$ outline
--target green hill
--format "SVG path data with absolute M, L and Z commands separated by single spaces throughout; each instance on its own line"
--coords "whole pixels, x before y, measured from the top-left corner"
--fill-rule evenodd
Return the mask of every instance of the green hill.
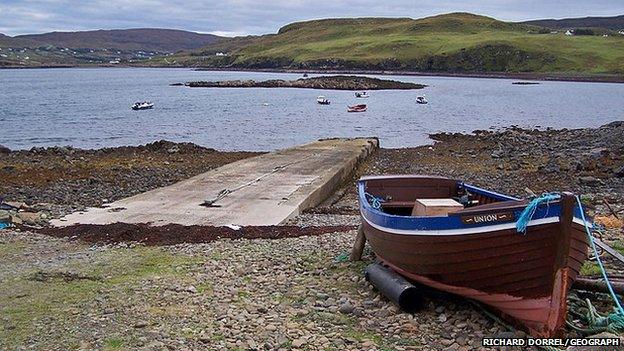
M 153 61 L 158 64 L 211 67 L 248 68 L 337 69 L 405 70 L 437 72 L 520 72 L 594 74 L 624 74 L 624 36 L 567 36 L 562 33 L 553 34 L 546 28 L 526 24 L 503 22 L 492 18 L 465 13 L 453 13 L 420 19 L 392 18 L 328 19 L 294 23 L 283 27 L 275 34 L 253 37 L 232 38 L 218 41 L 199 50 L 187 52 Z M 217 52 L 224 52 L 228 56 L 216 56 Z
M 138 28 L 136 29 L 106 30 L 67 32 L 57 32 L 23 35 L 11 37 L 0 33 L 0 67 L 32 67 L 64 65 L 94 65 L 120 61 L 125 62 L 146 59 L 153 56 L 184 50 L 196 49 L 219 40 L 219 36 L 177 30 L 150 28 Z

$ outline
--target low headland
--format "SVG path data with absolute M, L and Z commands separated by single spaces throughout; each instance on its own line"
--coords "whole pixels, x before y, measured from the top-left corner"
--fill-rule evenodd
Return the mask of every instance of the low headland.
M 294 88 L 317 89 L 344 90 L 398 90 L 421 89 L 427 86 L 426 85 L 367 77 L 337 75 L 339 76 L 326 76 L 307 78 L 303 78 L 295 80 L 286 80 L 276 79 L 263 81 L 247 80 L 215 81 L 200 81 L 171 84 L 177 86 L 182 85 L 194 88 L 198 87 L 209 88 Z
M 614 122 L 598 128 L 572 129 L 525 129 L 514 127 L 469 133 L 440 133 L 432 135 L 433 145 L 399 149 L 380 149 L 360 165 L 351 178 L 322 204 L 280 226 L 244 228 L 243 235 L 230 228 L 214 228 L 201 232 L 196 228 L 162 228 L 153 232 L 148 228 L 117 225 L 89 230 L 78 235 L 46 228 L 46 220 L 89 206 L 94 206 L 171 183 L 258 153 L 218 151 L 187 143 L 158 142 L 144 146 L 85 150 L 63 147 L 14 151 L 0 148 L 0 191 L 4 200 L 38 215 L 25 217 L 21 226 L 0 230 L 0 283 L 0 309 L 5 327 L 0 329 L 0 338 L 8 349 L 27 344 L 38 349 L 81 347 L 85 349 L 202 349 L 332 349 L 351 350 L 374 349 L 444 349 L 483 350 L 482 337 L 525 337 L 525 333 L 508 329 L 465 301 L 431 292 L 426 294 L 425 309 L 415 314 L 402 313 L 362 278 L 362 268 L 374 259 L 371 251 L 365 251 L 364 262 L 347 262 L 344 255 L 351 249 L 359 216 L 354 181 L 364 174 L 434 174 L 457 178 L 485 188 L 524 197 L 531 191 L 535 193 L 569 190 L 579 194 L 595 220 L 606 227 L 602 239 L 624 254 L 622 232 L 624 209 L 624 122 Z M 570 303 L 589 297 L 602 313 L 610 310 L 608 295 L 572 290 Z M 582 269 L 582 276 L 592 277 L 599 273 L 596 263 L 588 259 Z M 622 266 L 605 254 L 604 259 L 610 273 L 623 275 Z M 571 329 L 565 337 L 579 337 Z

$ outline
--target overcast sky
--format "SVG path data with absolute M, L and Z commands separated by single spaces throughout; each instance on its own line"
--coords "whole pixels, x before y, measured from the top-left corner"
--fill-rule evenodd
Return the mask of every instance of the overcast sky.
M 0 0 L 0 33 L 14 35 L 44 32 L 147 27 L 174 28 L 229 36 L 236 35 L 273 33 L 282 26 L 291 22 L 310 19 L 334 17 L 407 17 L 418 18 L 436 14 L 460 11 L 486 15 L 508 21 L 519 21 L 532 19 L 595 16 L 611 16 L 624 14 L 624 0 L 473 0 L 469 1 L 435 0 L 395 0 L 391 1 L 377 0 L 222 0 L 216 1 L 184 0 L 44 0 Z

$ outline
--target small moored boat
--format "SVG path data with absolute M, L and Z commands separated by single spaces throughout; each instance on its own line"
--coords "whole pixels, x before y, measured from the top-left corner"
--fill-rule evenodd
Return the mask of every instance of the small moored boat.
M 567 193 L 541 199 L 531 204 L 535 211 L 532 216 L 520 218 L 530 202 L 476 187 L 457 180 L 440 177 L 414 175 L 410 176 L 372 176 L 359 179 L 358 188 L 363 232 L 380 262 L 408 279 L 433 288 L 477 300 L 499 311 L 503 317 L 537 337 L 552 337 L 561 333 L 566 321 L 568 291 L 578 274 L 587 254 L 587 243 L 583 218 L 572 194 Z M 521 222 L 526 225 L 524 233 L 518 231 L 517 226 Z
M 416 102 L 419 104 L 427 104 L 428 102 L 425 98 L 424 96 L 419 96 L 416 98 Z
M 319 96 L 317 99 L 317 103 L 323 105 L 329 105 L 331 103 L 329 99 L 325 98 L 325 96 Z
M 355 92 L 355 97 L 358 98 L 368 98 L 369 96 L 367 92 Z
M 151 102 L 136 102 L 130 107 L 134 110 L 142 110 L 149 109 L 153 108 L 154 104 Z
M 348 106 L 347 111 L 348 112 L 365 112 L 367 109 L 367 105 L 365 104 L 357 104 L 359 105 Z

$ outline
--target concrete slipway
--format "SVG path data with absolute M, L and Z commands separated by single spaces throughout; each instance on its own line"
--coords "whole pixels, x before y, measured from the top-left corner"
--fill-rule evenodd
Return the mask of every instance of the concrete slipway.
M 169 186 L 156 189 L 111 203 L 99 208 L 90 208 L 84 212 L 76 212 L 51 223 L 56 226 L 67 226 L 77 224 L 145 223 L 153 225 L 164 225 L 169 224 L 222 226 L 227 225 L 277 225 L 306 209 L 317 205 L 329 196 L 350 174 L 359 163 L 378 147 L 378 140 L 373 138 L 335 139 L 322 140 L 234 162 Z M 201 206 L 207 200 L 215 201 L 211 206 Z

